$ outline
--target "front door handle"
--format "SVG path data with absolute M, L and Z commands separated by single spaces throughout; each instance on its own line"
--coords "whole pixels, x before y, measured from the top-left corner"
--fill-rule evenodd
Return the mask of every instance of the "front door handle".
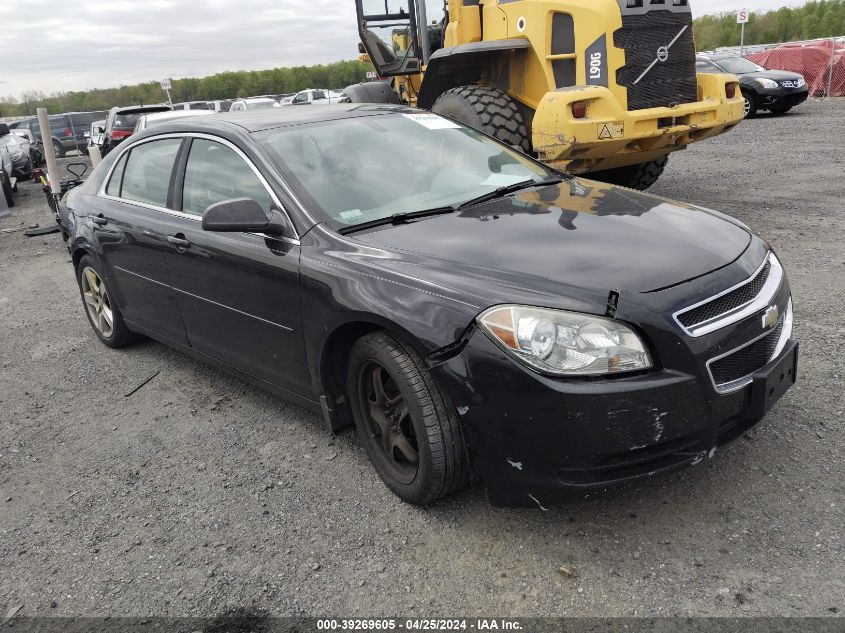
M 104 214 L 100 214 L 96 216 L 91 216 L 91 219 L 93 223 L 99 226 L 103 226 L 107 224 L 108 220 L 102 215 Z
M 186 249 L 191 246 L 191 242 L 183 237 L 185 236 L 181 234 L 177 234 L 175 235 L 170 235 L 166 236 L 166 240 L 171 244 L 177 247 L 177 249 Z

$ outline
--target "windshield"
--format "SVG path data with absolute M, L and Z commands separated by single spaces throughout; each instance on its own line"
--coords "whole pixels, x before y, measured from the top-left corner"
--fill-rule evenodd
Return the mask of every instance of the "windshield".
M 539 164 L 476 131 L 430 113 L 408 111 L 380 116 L 367 116 L 296 126 L 268 131 L 260 137 L 301 196 L 322 212 L 338 228 L 387 218 L 396 214 L 409 213 L 459 204 L 491 192 L 498 188 L 528 181 L 540 182 L 555 175 Z
M 718 60 L 717 63 L 727 72 L 735 74 L 741 74 L 757 72 L 766 70 L 763 67 L 742 57 L 731 57 Z

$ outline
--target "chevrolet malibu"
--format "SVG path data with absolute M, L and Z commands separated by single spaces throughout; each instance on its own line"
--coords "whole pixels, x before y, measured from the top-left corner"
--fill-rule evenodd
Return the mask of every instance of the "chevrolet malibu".
M 348 104 L 315 109 L 290 108 L 174 120 L 132 137 L 114 151 L 67 200 L 68 241 L 86 315 L 97 337 L 108 347 L 122 347 L 143 335 L 179 349 L 322 414 L 329 433 L 353 425 L 379 477 L 404 501 L 422 505 L 482 480 L 494 505 L 544 507 L 580 495 L 700 462 L 758 422 L 795 381 L 797 356 L 790 289 L 781 262 L 769 246 L 740 222 L 710 210 L 560 174 L 488 136 L 442 117 L 399 106 Z

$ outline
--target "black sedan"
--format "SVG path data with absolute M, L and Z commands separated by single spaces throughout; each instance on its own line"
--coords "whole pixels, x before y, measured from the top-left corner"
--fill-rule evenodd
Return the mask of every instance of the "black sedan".
M 769 246 L 742 224 L 717 212 L 563 175 L 478 132 L 441 117 L 400 106 L 348 104 L 321 108 L 294 108 L 175 120 L 132 137 L 106 158 L 87 181 L 68 195 L 69 244 L 86 314 L 102 343 L 118 348 L 145 334 L 321 413 L 330 432 L 353 424 L 380 477 L 401 499 L 422 505 L 482 479 L 493 504 L 543 506 L 576 495 L 701 462 L 756 423 L 795 380 L 797 345 L 792 339 L 792 300 L 784 270 Z
M 768 110 L 776 114 L 783 114 L 805 101 L 808 97 L 809 89 L 803 76 L 798 73 L 780 70 L 768 70 L 743 57 L 732 55 L 721 55 L 717 56 L 697 55 L 697 71 L 707 73 L 730 73 L 738 76 L 742 93 L 745 100 L 745 117 L 750 118 L 756 115 L 759 110 Z

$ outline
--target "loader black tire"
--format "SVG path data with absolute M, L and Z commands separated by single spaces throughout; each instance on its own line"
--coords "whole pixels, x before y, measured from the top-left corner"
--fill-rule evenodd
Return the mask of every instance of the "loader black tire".
M 513 100 L 505 93 L 497 89 L 481 85 L 466 85 L 447 90 L 440 95 L 432 107 L 433 112 L 446 116 L 483 132 L 507 144 L 518 148 L 527 153 L 531 151 L 530 139 L 523 119 Z
M 587 178 L 642 191 L 646 190 L 656 182 L 663 173 L 670 157 L 666 155 L 658 159 L 651 161 L 628 166 L 585 174 Z

